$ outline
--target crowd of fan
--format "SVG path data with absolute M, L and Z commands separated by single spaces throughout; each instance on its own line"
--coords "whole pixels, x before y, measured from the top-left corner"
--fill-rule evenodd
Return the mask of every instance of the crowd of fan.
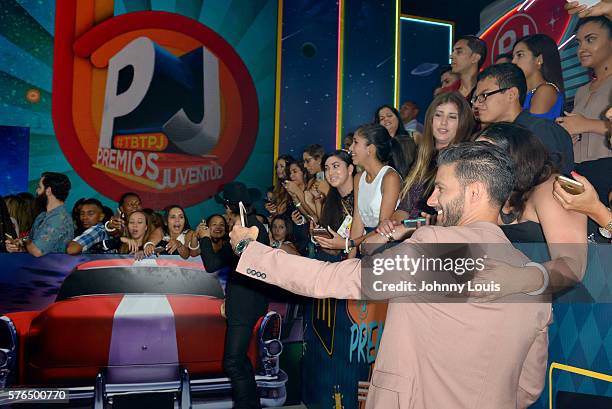
M 276 162 L 274 184 L 266 193 L 264 211 L 257 217 L 268 228 L 271 244 L 288 252 L 333 261 L 356 256 L 359 244 L 370 234 L 387 234 L 399 223 L 435 223 L 449 225 L 457 221 L 443 220 L 452 213 L 428 206 L 428 198 L 435 189 L 436 159 L 439 152 L 449 146 L 471 141 L 494 144 L 506 150 L 515 162 L 517 177 L 515 188 L 498 219 L 510 239 L 562 243 L 610 240 L 612 218 L 609 208 L 612 186 L 612 150 L 610 136 L 612 81 L 612 26 L 608 18 L 602 16 L 582 18 L 577 27 L 578 52 L 582 65 L 592 70 L 593 80 L 577 91 L 573 110 L 562 117 L 565 97 L 559 54 L 555 42 L 543 34 L 530 35 L 517 41 L 512 54 L 500 56 L 499 63 L 480 70 L 487 54 L 485 42 L 473 36 L 462 36 L 453 47 L 451 67 L 441 73 L 440 83 L 425 114 L 423 125 L 416 120 L 420 109 L 410 100 L 398 109 L 385 104 L 375 111 L 373 124 L 364 124 L 344 139 L 344 149 L 326 153 L 320 145 L 308 145 L 299 159 L 282 154 Z M 208 237 L 218 250 L 227 239 L 231 221 L 226 215 L 214 214 L 192 227 L 183 208 L 177 205 L 167 207 L 161 214 L 144 206 L 136 193 L 122 194 L 116 212 L 94 199 L 79 199 L 70 213 L 64 206 L 71 184 L 64 174 L 46 172 L 41 176 L 35 196 L 25 193 L 6 196 L 0 203 L 1 229 L 5 239 L 0 245 L 0 251 L 29 253 L 35 256 L 51 253 L 110 253 L 133 254 L 138 258 L 159 254 L 178 254 L 184 258 L 200 255 L 200 241 Z M 584 186 L 583 193 L 568 192 L 556 177 L 560 174 L 570 175 Z

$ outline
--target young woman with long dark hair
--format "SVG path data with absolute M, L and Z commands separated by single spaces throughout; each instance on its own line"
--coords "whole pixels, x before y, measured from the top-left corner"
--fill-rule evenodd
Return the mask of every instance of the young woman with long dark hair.
M 321 236 L 312 237 L 320 246 L 326 254 L 316 251 L 315 258 L 322 260 L 336 261 L 346 256 L 342 250 L 346 250 L 353 220 L 354 202 L 354 185 L 353 181 L 355 170 L 350 153 L 345 150 L 337 150 L 324 158 L 325 177 L 330 186 L 330 190 L 324 202 L 319 221 L 319 225 L 327 229 L 332 235 L 332 239 Z
M 522 70 L 526 78 L 528 91 L 522 108 L 529 111 L 532 115 L 553 120 L 561 115 L 564 103 L 564 89 L 560 57 L 557 46 L 554 40 L 545 34 L 536 34 L 523 37 L 514 45 L 512 62 Z
M 515 164 L 515 187 L 500 214 L 500 225 L 508 239 L 514 242 L 546 242 L 551 261 L 544 264 L 550 277 L 550 287 L 553 291 L 574 285 L 582 279 L 586 266 L 587 220 L 586 216 L 577 212 L 565 210 L 555 199 L 552 194 L 554 181 L 558 173 L 545 146 L 531 131 L 513 123 L 500 122 L 492 124 L 480 133 L 476 140 L 494 144 L 507 151 Z M 527 279 L 524 293 L 539 289 L 528 287 L 533 285 L 533 281 Z M 542 274 L 536 269 L 531 277 L 541 281 Z M 520 277 L 510 273 L 509 277 Z
M 390 218 L 397 206 L 401 185 L 401 177 L 395 169 L 393 165 L 401 167 L 393 163 L 391 155 L 392 150 L 402 151 L 397 141 L 390 136 L 386 128 L 378 124 L 363 125 L 355 132 L 353 145 L 351 149 L 353 164 L 362 167 L 364 171 L 354 177 L 355 194 L 355 201 L 351 231 L 351 245 L 355 246 L 349 256 L 353 258 L 356 254 L 356 247 L 365 239 L 366 234 L 374 230 L 382 220 Z M 401 155 L 397 159 L 402 160 Z

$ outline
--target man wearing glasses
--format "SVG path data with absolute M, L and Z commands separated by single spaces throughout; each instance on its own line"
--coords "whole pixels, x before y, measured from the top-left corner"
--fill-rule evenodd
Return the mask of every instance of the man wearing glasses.
M 475 93 L 471 100 L 473 109 L 477 110 L 480 121 L 484 124 L 489 124 L 499 122 L 512 122 L 523 126 L 531 131 L 543 142 L 560 172 L 567 174 L 574 169 L 574 157 L 571 136 L 560 126 L 554 122 L 546 119 L 533 116 L 527 111 L 523 111 L 522 107 L 527 91 L 526 79 L 521 69 L 516 65 L 509 63 L 504 63 L 490 66 L 479 74 Z

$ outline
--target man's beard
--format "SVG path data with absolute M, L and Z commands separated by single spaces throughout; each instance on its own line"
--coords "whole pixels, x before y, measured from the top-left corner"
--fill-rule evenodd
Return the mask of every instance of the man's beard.
M 458 225 L 459 221 L 463 215 L 464 198 L 461 194 L 457 198 L 449 202 L 446 206 L 442 206 L 444 219 L 442 225 L 445 227 Z
M 47 208 L 48 200 L 47 196 L 43 193 L 36 196 L 35 201 L 36 209 L 40 212 L 45 212 Z

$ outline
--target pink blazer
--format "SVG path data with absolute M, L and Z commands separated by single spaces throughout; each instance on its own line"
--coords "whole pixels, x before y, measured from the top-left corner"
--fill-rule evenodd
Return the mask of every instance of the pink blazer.
M 510 303 L 460 303 L 390 302 L 388 308 L 384 330 L 371 381 L 366 408 L 436 409 L 445 408 L 525 408 L 538 398 L 543 389 L 547 365 L 548 329 L 552 314 L 550 302 Z M 243 253 L 237 268 L 237 272 L 302 295 L 318 298 L 359 299 L 361 295 L 361 260 L 351 259 L 337 263 L 328 263 L 289 254 L 253 241 Z M 446 227 L 426 226 L 418 229 L 406 243 L 509 243 L 499 226 L 486 222 L 478 222 L 465 226 Z M 525 255 L 511 247 L 511 252 L 504 261 L 513 265 L 524 265 L 528 260 Z

